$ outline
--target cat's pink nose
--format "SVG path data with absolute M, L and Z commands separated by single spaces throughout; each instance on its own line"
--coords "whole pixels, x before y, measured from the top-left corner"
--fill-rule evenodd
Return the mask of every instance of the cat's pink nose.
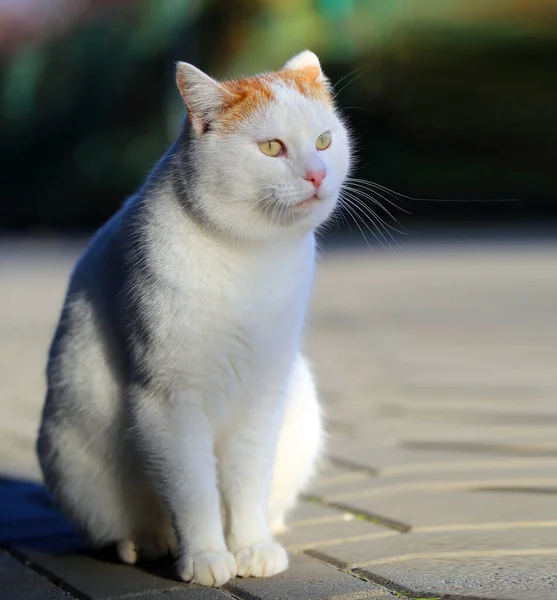
M 325 168 L 321 168 L 316 170 L 309 170 L 305 172 L 304 179 L 311 182 L 317 190 L 326 176 L 326 172 Z

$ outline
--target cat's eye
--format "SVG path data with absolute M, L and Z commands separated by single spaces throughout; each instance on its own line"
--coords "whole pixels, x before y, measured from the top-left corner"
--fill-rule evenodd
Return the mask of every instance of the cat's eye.
M 316 149 L 319 150 L 325 150 L 331 145 L 332 139 L 331 133 L 329 131 L 322 133 L 316 140 Z
M 270 157 L 276 157 L 282 154 L 285 150 L 284 146 L 280 140 L 275 139 L 271 140 L 267 140 L 259 143 L 259 147 L 262 152 L 266 155 Z

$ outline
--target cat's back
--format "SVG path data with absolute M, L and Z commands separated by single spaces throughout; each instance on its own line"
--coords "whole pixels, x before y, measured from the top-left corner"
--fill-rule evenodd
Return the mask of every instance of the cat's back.
M 54 403 L 65 405 L 70 402 L 74 403 L 75 390 L 100 385 L 114 387 L 116 381 L 121 379 L 121 368 L 124 363 L 122 341 L 123 337 L 118 329 L 118 299 L 122 285 L 123 267 L 121 227 L 126 204 L 99 228 L 77 261 L 71 273 L 60 317 L 50 346 L 46 372 L 48 389 L 46 406 Z M 90 378 L 89 386 L 83 384 L 85 378 Z

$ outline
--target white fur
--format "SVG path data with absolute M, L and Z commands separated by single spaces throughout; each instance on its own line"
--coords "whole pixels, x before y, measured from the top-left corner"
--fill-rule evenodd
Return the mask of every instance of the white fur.
M 196 178 L 190 181 L 186 208 L 170 181 L 179 151 L 172 151 L 142 190 L 98 232 L 73 273 L 60 323 L 51 350 L 48 371 L 48 391 L 37 448 L 47 485 L 73 520 L 95 544 L 116 543 L 122 560 L 133 564 L 141 554 L 149 558 L 172 550 L 177 556 L 179 573 L 184 580 L 219 586 L 235 576 L 268 576 L 287 567 L 287 552 L 273 539 L 270 529 L 282 529 L 286 514 L 313 473 L 322 445 L 322 422 L 313 379 L 299 346 L 315 262 L 314 228 L 324 222 L 334 208 L 349 162 L 348 141 L 343 125 L 327 105 L 303 97 L 291 87 L 275 85 L 277 100 L 230 135 L 198 132 L 190 147 Z M 328 169 L 316 203 L 297 210 L 295 204 L 311 196 L 314 188 L 302 175 L 317 160 Z M 286 157 L 269 158 L 260 151 L 258 141 L 279 137 L 289 149 Z M 328 150 L 317 153 L 314 140 L 325 131 L 332 131 L 333 142 Z M 199 88 L 189 101 L 190 111 L 211 94 Z M 267 198 L 272 198 L 274 212 L 261 210 Z M 203 87 L 217 85 L 213 80 L 197 77 Z

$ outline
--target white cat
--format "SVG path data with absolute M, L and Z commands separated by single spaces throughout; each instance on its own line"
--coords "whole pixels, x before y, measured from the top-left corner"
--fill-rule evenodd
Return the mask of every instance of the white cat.
M 348 133 L 336 114 L 330 88 L 314 54 L 306 50 L 289 61 L 281 71 L 236 81 L 217 82 L 186 62 L 177 65 L 177 83 L 188 110 L 189 123 L 140 190 L 100 229 L 74 269 L 49 358 L 47 394 L 37 447 L 46 485 L 76 526 L 95 544 L 116 543 L 121 558 L 128 563 L 170 552 L 177 555 L 179 574 L 186 581 L 219 586 L 235 576 L 269 576 L 287 568 L 287 553 L 272 537 L 313 472 L 324 438 L 313 378 L 299 347 L 315 259 L 314 231 L 333 211 L 350 163 Z

